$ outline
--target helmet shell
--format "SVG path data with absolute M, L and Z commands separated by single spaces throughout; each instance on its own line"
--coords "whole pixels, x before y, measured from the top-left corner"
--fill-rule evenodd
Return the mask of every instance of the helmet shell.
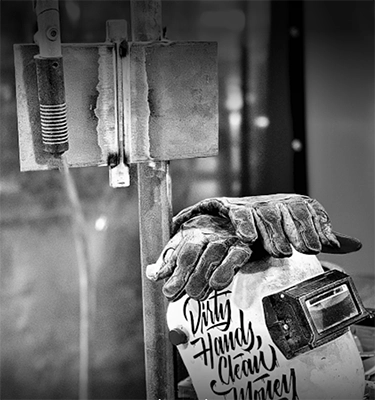
M 265 323 L 262 301 L 262 297 L 278 292 L 323 272 L 323 268 L 316 256 L 300 254 L 296 250 L 290 258 L 271 258 L 251 259 L 249 263 L 237 273 L 231 285 L 219 292 L 212 293 L 207 300 L 199 302 L 186 296 L 168 305 L 167 322 L 170 330 L 179 328 L 187 334 L 188 339 L 186 343 L 178 345 L 178 350 L 188 371 L 199 399 L 232 399 L 265 400 L 272 399 L 351 400 L 363 398 L 365 384 L 363 366 L 356 344 L 350 331 L 321 346 L 288 360 L 284 356 L 272 341 Z

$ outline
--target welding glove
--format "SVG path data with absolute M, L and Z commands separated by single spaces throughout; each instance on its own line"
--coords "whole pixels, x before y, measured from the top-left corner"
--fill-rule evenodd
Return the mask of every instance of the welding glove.
M 207 199 L 183 210 L 173 218 L 172 235 L 176 233 L 184 223 L 195 216 L 204 214 L 220 216 L 229 220 L 233 226 L 237 237 L 250 246 L 259 239 L 262 243 L 265 250 L 273 257 L 288 257 L 292 255 L 292 246 L 298 251 L 305 254 L 316 254 L 322 251 L 322 248 L 333 250 L 339 248 L 340 244 L 332 230 L 328 214 L 319 202 L 307 196 L 292 194 L 276 194 L 268 195 L 238 198 L 232 198 L 224 197 Z
M 156 263 L 148 266 L 146 272 L 148 278 L 155 281 L 165 278 L 169 278 L 163 287 L 163 293 L 170 300 L 177 300 L 185 291 L 191 297 L 198 300 L 204 300 L 212 290 L 222 290 L 230 284 L 235 274 L 250 258 L 252 251 L 248 245 L 239 240 L 229 219 L 210 215 L 198 215 L 180 224 L 180 228 L 167 244 Z
M 292 255 L 292 245 L 297 251 L 307 254 L 318 254 L 323 248 L 336 249 L 341 246 L 332 230 L 328 215 L 322 206 L 317 201 L 306 196 L 291 194 L 272 195 L 237 198 L 214 198 L 204 200 L 180 212 L 173 220 L 172 237 L 156 263 L 148 266 L 146 273 L 151 280 L 169 278 L 162 290 L 168 299 L 175 300 L 185 291 L 190 297 L 201 300 L 206 297 L 210 290 L 220 290 L 230 284 L 235 274 L 250 258 L 252 248 L 257 244 L 273 257 L 287 257 Z

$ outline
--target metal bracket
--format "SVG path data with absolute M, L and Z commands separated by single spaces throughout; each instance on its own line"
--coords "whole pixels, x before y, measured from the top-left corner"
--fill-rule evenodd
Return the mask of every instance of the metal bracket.
M 130 59 L 128 50 L 127 23 L 125 20 L 109 20 L 106 27 L 107 31 L 107 41 L 114 43 L 113 53 L 114 65 L 115 110 L 116 129 L 117 149 L 117 154 L 108 154 L 109 178 L 109 183 L 112 188 L 127 187 L 130 185 L 130 178 L 127 152 L 126 139 L 129 135 L 130 129 Z
M 215 156 L 218 152 L 218 121 L 217 44 L 213 42 L 178 42 L 152 41 L 144 42 L 126 42 L 126 21 L 108 21 L 108 38 L 105 43 L 83 44 L 62 44 L 61 49 L 64 61 L 64 81 L 67 109 L 67 121 L 69 133 L 69 150 L 64 153 L 69 168 L 95 166 L 109 167 L 113 187 L 122 187 L 129 183 L 128 164 L 149 163 L 172 160 Z M 38 89 L 34 57 L 38 52 L 38 46 L 31 44 L 14 44 L 20 160 L 21 171 L 34 171 L 61 168 L 61 158 L 44 151 L 39 113 Z

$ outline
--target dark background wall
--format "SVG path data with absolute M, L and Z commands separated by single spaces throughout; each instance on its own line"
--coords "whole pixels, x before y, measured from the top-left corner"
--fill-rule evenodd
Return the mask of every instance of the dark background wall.
M 321 200 L 327 209 L 337 230 L 360 238 L 363 243 L 363 249 L 357 253 L 343 257 L 330 257 L 331 260 L 342 263 L 350 273 L 357 275 L 368 274 L 374 272 L 374 183 L 375 179 L 374 172 L 374 17 L 373 2 L 354 2 L 306 2 L 305 10 L 306 20 L 306 83 L 307 105 L 308 161 L 310 194 Z

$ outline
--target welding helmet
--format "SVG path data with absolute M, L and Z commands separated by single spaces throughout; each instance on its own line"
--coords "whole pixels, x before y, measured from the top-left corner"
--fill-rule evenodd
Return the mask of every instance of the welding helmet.
M 300 399 L 327 399 L 338 400 L 363 398 L 365 385 L 363 367 L 359 352 L 349 328 L 351 324 L 365 317 L 367 313 L 361 302 L 350 277 L 338 269 L 325 271 L 316 256 L 302 254 L 294 250 L 290 258 L 257 257 L 255 253 L 246 266 L 239 271 L 230 286 L 220 292 L 214 292 L 204 301 L 196 301 L 186 296 L 168 305 L 167 318 L 171 342 L 176 345 L 189 374 L 196 393 L 199 399 Z

